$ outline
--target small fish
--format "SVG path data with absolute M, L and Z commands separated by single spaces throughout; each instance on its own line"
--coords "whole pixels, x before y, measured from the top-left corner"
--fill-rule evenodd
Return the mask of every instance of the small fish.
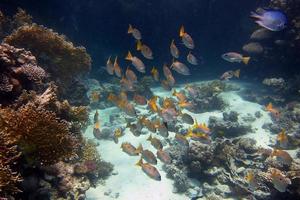
M 139 120 L 141 124 L 145 126 L 148 130 L 154 133 L 156 132 L 156 128 L 154 123 L 152 123 L 148 118 L 147 120 L 145 116 L 144 116 L 139 119 Z
M 168 76 L 172 76 L 172 73 L 168 66 L 165 64 L 163 66 L 163 72 L 165 77 L 168 78 Z
M 157 96 L 153 96 L 148 102 L 148 106 L 152 112 L 157 113 L 160 111 L 159 107 L 158 107 L 156 102 L 158 97 Z
M 130 128 L 129 129 L 133 134 L 133 135 L 137 137 L 141 135 L 141 129 L 138 128 L 137 124 L 135 124 L 127 123 L 126 128 Z
M 149 59 L 153 59 L 153 54 L 151 49 L 147 45 L 143 44 L 142 43 L 139 39 L 137 42 L 137 49 L 139 52 L 140 50 L 142 54 L 145 58 Z
M 114 66 L 113 64 L 114 68 L 114 71 L 117 77 L 121 78 L 122 76 L 122 72 L 121 68 L 118 63 L 118 61 L 117 63 L 118 58 L 116 55 L 114 62 Z
M 187 56 L 187 60 L 190 64 L 194 65 L 198 65 L 198 61 L 196 57 L 190 52 L 189 53 Z
M 158 150 L 164 149 L 163 148 L 163 146 L 160 140 L 154 137 L 153 138 L 151 134 L 147 139 L 147 140 L 151 142 L 151 145 L 157 149 Z
M 258 13 L 255 12 L 251 12 L 251 17 L 255 18 L 256 21 L 255 22 L 260 26 L 272 31 L 280 31 L 286 28 L 287 24 L 287 20 L 288 22 L 286 15 L 282 12 L 278 10 L 268 10 L 260 9 L 260 12 Z
M 168 75 L 170 76 L 166 77 L 169 85 L 172 87 L 175 85 L 175 79 L 172 75 Z
M 121 87 L 127 91 L 134 91 L 135 89 L 134 90 L 134 85 L 132 81 L 131 83 L 131 81 L 127 79 L 123 76 L 121 80 L 120 81 Z
M 283 148 L 287 148 L 288 146 L 288 138 L 286 133 L 284 129 L 279 133 L 278 134 L 276 139 L 279 144 L 280 147 Z
M 143 172 L 149 176 L 151 178 L 158 181 L 161 181 L 161 176 L 159 172 L 155 167 L 148 163 L 143 163 L 142 158 L 135 164 L 138 166 L 142 167 Z
M 179 102 L 183 102 L 187 101 L 187 97 L 185 95 L 182 91 L 178 92 L 176 90 L 175 88 L 172 94 L 172 96 L 175 96 L 178 100 Z
M 156 156 L 157 154 L 157 158 L 162 162 L 166 164 L 171 164 L 172 160 L 170 156 L 166 151 L 162 150 L 158 150 Z
M 107 61 L 106 64 L 106 71 L 109 73 L 107 74 L 113 75 L 114 73 L 114 65 L 111 60 L 111 56 L 110 56 Z
M 188 48 L 190 49 L 194 49 L 195 45 L 194 46 L 194 42 L 192 38 L 189 34 L 185 32 L 184 27 L 185 26 L 181 26 L 180 30 L 179 35 L 182 39 L 183 44 Z
M 165 110 L 165 108 L 161 110 L 161 115 L 165 123 L 166 122 L 172 122 L 177 120 L 178 113 L 177 112 L 175 109 L 176 108 L 166 108 Z
M 128 34 L 132 34 L 133 37 L 137 40 L 141 40 L 142 38 L 141 34 L 139 30 L 135 28 L 133 28 L 131 24 L 129 24 L 128 33 Z
M 97 121 L 94 126 L 93 133 L 93 134 L 95 138 L 100 140 L 101 138 L 100 123 L 101 122 Z
M 131 156 L 135 156 L 139 155 L 140 151 L 141 153 L 140 147 L 136 148 L 131 144 L 127 142 L 125 142 L 121 144 L 121 147 L 123 151 L 124 152 Z
M 136 116 L 137 115 L 136 112 L 134 105 L 128 102 L 125 104 L 125 107 L 123 109 L 126 114 L 130 116 Z
M 133 99 L 136 104 L 141 105 L 147 105 L 147 100 L 144 96 L 136 94 L 134 94 Z
M 257 180 L 253 171 L 248 171 L 245 177 L 245 179 L 251 189 L 253 190 L 258 187 L 258 185 Z
M 177 133 L 175 135 L 175 140 L 180 144 L 188 147 L 189 145 L 189 143 L 187 139 L 185 139 L 187 138 L 182 135 Z
M 176 58 L 179 58 L 179 51 L 176 45 L 175 44 L 174 40 L 172 40 L 170 47 L 170 51 L 172 56 Z
M 234 52 L 230 52 L 223 54 L 221 57 L 225 60 L 231 62 L 235 62 L 239 63 L 243 62 L 244 64 L 248 64 L 250 59 L 250 57 L 245 57 L 238 53 Z
M 128 101 L 128 97 L 126 92 L 125 91 L 121 91 L 119 95 L 119 99 L 122 100 L 126 102 Z
M 160 123 L 162 122 L 158 121 L 155 126 L 156 126 L 156 130 L 157 129 L 159 134 L 164 137 L 168 137 L 169 136 L 168 129 L 165 123 Z
M 271 169 L 270 170 L 270 177 L 272 181 L 274 188 L 276 189 L 280 192 L 286 192 L 286 187 L 287 189 L 288 185 L 291 185 L 291 180 L 283 174 L 280 170 L 273 168 Z
M 151 73 L 153 77 L 154 80 L 158 82 L 159 80 L 159 72 L 158 71 L 154 66 L 151 71 Z
M 181 113 L 180 116 L 183 122 L 187 124 L 193 125 L 194 124 L 194 120 L 192 116 L 186 113 Z
M 190 75 L 190 71 L 189 69 L 185 64 L 178 61 L 174 61 L 171 66 L 170 68 L 183 75 Z
M 140 72 L 143 73 L 145 73 L 145 66 L 143 62 L 138 58 L 136 56 L 132 56 L 131 52 L 129 51 L 128 50 L 128 54 L 125 59 L 131 61 L 133 66 Z
M 194 108 L 194 104 L 191 102 L 186 101 L 182 101 L 178 103 L 178 105 L 182 110 L 184 108 L 188 110 L 192 110 Z
M 195 120 L 195 123 L 192 128 L 193 128 L 194 131 L 201 132 L 208 134 L 212 134 L 211 133 L 210 127 L 209 129 L 205 123 L 200 124 L 202 123 L 198 124 L 197 120 Z
M 120 138 L 123 134 L 121 128 L 117 128 L 116 130 L 115 128 L 113 139 L 116 144 L 118 144 L 118 138 Z
M 135 73 L 133 72 L 135 71 L 130 70 L 128 66 L 125 73 L 125 75 L 127 79 L 128 80 L 132 82 L 133 83 L 137 83 L 137 77 Z
M 280 117 L 280 113 L 279 110 L 273 107 L 272 103 L 269 103 L 266 107 L 266 111 L 270 112 L 272 115 L 273 117 L 274 115 L 275 119 L 278 119 Z
M 162 88 L 168 91 L 171 91 L 172 90 L 172 86 L 169 84 L 168 80 L 162 80 L 161 83 Z
M 229 70 L 231 71 L 226 71 L 225 74 L 224 72 L 220 78 L 222 80 L 228 81 L 230 79 L 234 77 L 239 78 L 240 76 L 240 69 L 233 71 Z
M 110 101 L 116 105 L 117 105 L 118 99 L 118 98 L 115 94 L 111 93 L 110 92 L 107 98 L 108 101 Z
M 149 150 L 144 150 L 142 146 L 141 147 L 141 151 L 142 159 L 143 159 L 147 162 L 151 164 L 155 165 L 157 164 L 157 160 L 154 154 Z
M 211 142 L 209 136 L 207 134 L 200 132 L 193 133 L 195 132 L 191 129 L 189 129 L 187 134 L 185 135 L 186 139 L 187 137 L 191 139 L 196 141 L 200 141 L 204 142 L 209 143 Z
M 94 115 L 94 124 L 98 122 L 99 120 L 99 114 L 97 110 L 96 111 Z
M 169 108 L 176 108 L 175 101 L 173 99 L 169 98 L 164 98 L 162 103 L 162 107 L 166 109 Z
M 293 160 L 289 153 L 283 150 L 275 149 L 274 148 L 270 156 L 272 157 L 276 157 L 276 159 L 280 162 L 285 165 L 290 166 Z

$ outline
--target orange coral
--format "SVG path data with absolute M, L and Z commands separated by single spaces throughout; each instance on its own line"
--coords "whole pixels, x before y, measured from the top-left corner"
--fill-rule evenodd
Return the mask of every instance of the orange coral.
M 76 47 L 70 42 L 66 40 L 65 36 L 59 34 L 45 27 L 35 24 L 23 26 L 18 29 L 12 34 L 6 37 L 5 40 L 7 43 L 17 47 L 21 47 L 31 51 L 37 58 L 40 65 L 44 68 L 51 74 L 53 79 L 58 79 L 66 84 L 67 83 L 69 84 L 73 77 L 89 71 L 91 64 L 91 58 L 87 53 L 84 47 Z
M 47 165 L 55 163 L 65 158 L 69 158 L 74 154 L 76 145 L 75 140 L 70 134 L 67 123 L 58 119 L 57 118 L 56 114 L 41 107 L 39 107 L 31 103 L 29 103 L 16 110 L 10 108 L 0 109 L 0 129 L 4 130 L 1 135 L 7 145 L 12 145 L 17 144 L 26 157 L 32 161 L 36 161 L 43 165 Z

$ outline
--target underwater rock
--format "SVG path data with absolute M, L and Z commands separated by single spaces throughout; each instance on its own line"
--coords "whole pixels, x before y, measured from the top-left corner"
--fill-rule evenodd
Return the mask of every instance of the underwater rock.
M 249 113 L 247 113 L 247 114 L 241 117 L 244 122 L 249 122 L 247 123 L 251 122 L 254 122 L 256 119 L 254 116 Z
M 209 117 L 209 128 L 213 131 L 211 132 L 218 134 L 222 134 L 224 137 L 228 137 L 229 138 L 244 135 L 252 131 L 251 125 L 249 125 L 237 122 L 225 121 L 222 119 L 212 116 L 213 117 Z
M 223 113 L 223 117 L 224 121 L 229 121 L 234 122 L 238 121 L 238 113 L 235 111 L 230 111 L 229 113 L 225 112 Z
M 243 52 L 244 51 L 251 55 L 257 55 L 263 53 L 264 49 L 262 45 L 260 43 L 256 42 L 253 42 L 249 43 L 243 46 L 242 50 L 243 48 Z
M 256 144 L 256 140 L 255 140 L 251 138 L 241 138 L 238 142 L 239 147 L 245 151 L 245 152 L 250 154 L 256 152 L 257 150 Z
M 256 111 L 255 114 L 256 119 L 257 118 L 261 118 L 262 117 L 262 113 L 260 111 Z

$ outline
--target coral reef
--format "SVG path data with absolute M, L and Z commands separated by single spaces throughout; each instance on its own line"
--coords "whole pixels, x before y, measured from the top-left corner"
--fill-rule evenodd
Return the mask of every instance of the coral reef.
M 32 89 L 39 90 L 39 86 L 40 86 L 47 76 L 46 72 L 40 67 L 37 64 L 36 58 L 30 52 L 23 49 L 19 49 L 4 43 L 0 45 L 0 63 L 1 67 L 0 74 L 0 103 L 4 105 L 10 103 L 18 97 L 23 89 L 29 90 Z
M 84 47 L 76 47 L 69 41 L 67 41 L 66 37 L 55 32 L 45 27 L 35 24 L 25 25 L 19 28 L 5 38 L 4 41 L 9 44 L 17 47 L 24 48 L 31 51 L 33 55 L 37 58 L 39 64 L 50 74 L 50 78 L 59 86 L 59 90 L 63 98 L 66 98 L 77 105 L 79 100 L 83 99 L 81 103 L 86 103 L 86 89 L 79 84 L 74 84 L 74 78 L 79 79 L 90 70 L 91 60 Z M 68 92 L 73 90 L 72 94 L 77 94 L 68 98 Z

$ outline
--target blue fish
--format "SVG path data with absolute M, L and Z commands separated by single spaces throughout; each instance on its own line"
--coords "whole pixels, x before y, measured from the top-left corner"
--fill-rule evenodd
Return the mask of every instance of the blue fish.
M 280 31 L 286 28 L 287 24 L 287 19 L 286 15 L 282 12 L 278 10 L 266 10 L 262 9 L 258 12 L 251 12 L 251 17 L 255 18 L 256 20 L 255 22 L 259 25 L 269 30 L 274 31 Z

